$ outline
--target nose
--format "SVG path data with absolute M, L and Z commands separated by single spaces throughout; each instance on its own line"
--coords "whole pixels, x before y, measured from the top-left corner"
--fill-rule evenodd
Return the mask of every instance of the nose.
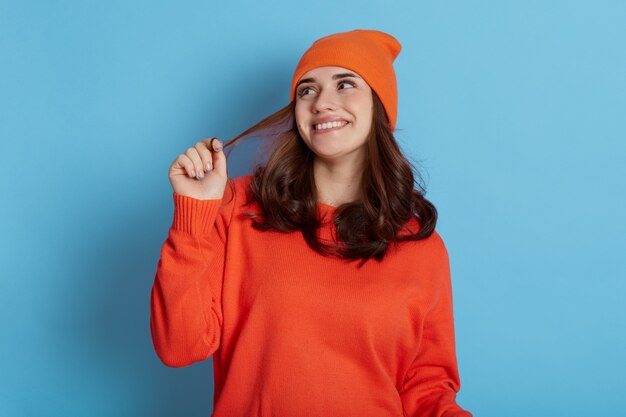
M 318 95 L 313 104 L 312 110 L 317 113 L 325 109 L 328 110 L 335 110 L 337 106 L 335 98 L 333 91 L 328 89 L 323 89 Z

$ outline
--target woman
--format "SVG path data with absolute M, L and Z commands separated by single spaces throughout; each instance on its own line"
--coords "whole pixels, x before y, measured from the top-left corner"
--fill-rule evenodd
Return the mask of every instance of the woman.
M 215 383 L 214 416 L 420 416 L 472 416 L 455 402 L 460 386 L 455 349 L 451 283 L 447 249 L 435 229 L 437 211 L 416 189 L 412 169 L 393 138 L 397 109 L 396 79 L 392 64 L 402 45 L 388 33 L 371 30 L 354 30 L 319 38 L 300 59 L 291 82 L 290 104 L 224 145 L 214 137 L 197 143 L 174 161 L 168 175 L 174 191 L 174 220 L 162 248 L 151 296 L 151 330 L 156 353 L 165 364 L 178 368 L 213 356 Z M 250 133 L 269 130 L 276 139 L 267 161 L 248 176 L 228 180 L 224 148 Z

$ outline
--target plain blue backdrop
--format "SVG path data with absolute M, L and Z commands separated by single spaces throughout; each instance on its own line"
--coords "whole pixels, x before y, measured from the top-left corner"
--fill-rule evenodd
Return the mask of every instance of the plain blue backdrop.
M 386 30 L 404 45 L 395 65 L 399 85 L 398 142 L 425 177 L 428 197 L 439 210 L 438 230 L 447 244 L 451 263 L 458 359 L 461 381 L 458 403 L 478 416 L 624 416 L 625 363 L 626 193 L 626 3 L 622 1 L 353 1 L 347 2 L 69 1 L 0 1 L 0 224 L 0 416 L 208 416 L 212 408 L 212 361 L 177 369 L 165 367 L 154 354 L 149 329 L 149 297 L 160 249 L 172 220 L 173 204 L 167 169 L 176 156 L 202 138 L 214 136 L 227 140 L 287 104 L 291 77 L 300 56 L 314 40 L 327 34 L 359 28 Z M 231 153 L 228 170 L 232 177 L 249 173 L 255 140 Z

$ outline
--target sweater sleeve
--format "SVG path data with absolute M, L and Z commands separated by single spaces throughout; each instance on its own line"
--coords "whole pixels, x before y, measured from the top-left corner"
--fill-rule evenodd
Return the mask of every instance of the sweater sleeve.
M 436 283 L 436 299 L 432 308 L 428 313 L 424 321 L 422 341 L 416 356 L 406 373 L 400 394 L 405 417 L 469 417 L 473 415 L 456 404 L 456 395 L 460 388 L 460 380 L 457 365 L 453 316 L 452 292 L 448 254 L 441 237 L 435 232 L 435 245 L 433 257 L 433 278 Z
M 173 192 L 174 212 L 173 221 L 165 241 L 162 246 L 150 298 L 150 326 L 153 343 L 157 355 L 164 364 L 173 367 L 181 367 L 209 358 L 219 347 L 223 320 L 221 298 L 227 230 L 234 204 L 222 204 L 229 199 L 226 192 L 222 199 L 214 200 L 200 200 L 178 194 Z

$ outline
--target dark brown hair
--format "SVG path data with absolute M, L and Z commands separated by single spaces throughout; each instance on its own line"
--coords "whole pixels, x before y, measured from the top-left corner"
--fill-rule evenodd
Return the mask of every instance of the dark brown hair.
M 251 134 L 264 132 L 265 136 L 272 139 L 270 147 L 265 154 L 269 156 L 265 162 L 256 164 L 250 185 L 250 193 L 246 205 L 256 200 L 263 213 L 246 213 L 256 230 L 288 232 L 300 231 L 309 246 L 318 253 L 348 260 L 362 260 L 360 267 L 371 258 L 382 261 L 390 243 L 424 239 L 433 233 L 437 219 L 437 211 L 434 205 L 424 197 L 425 190 L 421 183 L 422 179 L 402 153 L 393 135 L 382 104 L 376 93 L 372 90 L 374 108 L 372 128 L 367 141 L 366 166 L 362 176 L 360 193 L 361 199 L 340 205 L 334 212 L 333 221 L 336 227 L 336 242 L 325 243 L 319 240 L 316 233 L 321 224 L 316 211 L 317 194 L 313 173 L 314 154 L 303 141 L 295 123 L 295 100 L 226 143 L 226 147 Z M 416 234 L 408 228 L 406 223 L 413 218 L 418 221 L 419 229 Z

